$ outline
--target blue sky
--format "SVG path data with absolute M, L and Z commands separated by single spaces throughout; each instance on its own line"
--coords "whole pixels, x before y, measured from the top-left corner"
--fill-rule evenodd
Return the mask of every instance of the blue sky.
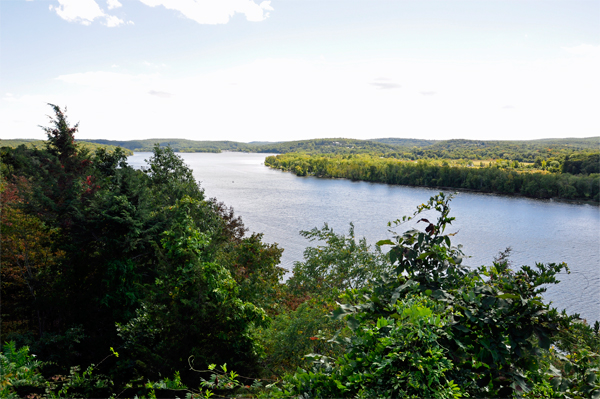
M 197 140 L 274 141 L 329 137 L 367 138 L 392 137 L 439 139 L 528 139 L 558 137 L 587 137 L 600 135 L 600 1 L 519 1 L 306 0 L 0 0 L 0 138 L 46 138 L 38 126 L 47 124 L 48 102 L 67 107 L 71 122 L 81 121 L 79 138 L 130 139 L 157 138 L 184 138 Z

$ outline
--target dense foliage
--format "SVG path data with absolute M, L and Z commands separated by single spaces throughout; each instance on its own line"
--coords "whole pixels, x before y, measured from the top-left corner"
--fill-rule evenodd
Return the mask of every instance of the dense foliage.
M 98 372 L 110 374 L 115 384 L 137 379 L 156 378 L 182 370 L 182 379 L 189 382 L 188 356 L 194 356 L 197 362 L 226 362 L 247 373 L 256 373 L 260 353 L 254 331 L 268 320 L 264 310 L 250 301 L 271 290 L 283 272 L 278 266 L 281 251 L 275 246 L 262 243 L 260 235 L 244 237 L 245 230 L 229 208 L 205 198 L 189 168 L 168 148 L 156 147 L 146 171 L 135 170 L 127 164 L 125 154 L 118 149 L 110 154 L 102 149 L 93 154 L 83 151 L 74 139 L 78 126 L 70 127 L 62 110 L 54 105 L 55 116 L 46 130 L 48 137 L 45 149 L 21 147 L 2 149 L 2 341 L 13 340 L 20 345 L 28 345 L 39 358 L 56 365 L 46 367 L 49 373 L 67 373 L 71 366 L 95 364 L 108 355 L 112 346 L 122 355 L 105 361 Z
M 579 154 L 568 158 L 564 165 L 565 170 L 583 172 L 582 174 L 560 173 L 560 164 L 556 165 L 556 174 L 546 170 L 537 170 L 521 167 L 516 161 L 512 163 L 505 161 L 496 162 L 474 168 L 474 164 L 451 166 L 445 161 L 439 162 L 420 160 L 416 162 L 384 158 L 367 154 L 351 156 L 338 155 L 330 156 L 321 156 L 292 153 L 266 157 L 265 164 L 270 167 L 292 172 L 300 176 L 310 175 L 395 184 L 418 186 L 455 188 L 486 192 L 506 194 L 518 194 L 535 198 L 555 198 L 600 201 L 600 174 L 596 172 L 592 174 L 584 174 L 588 171 L 594 172 L 597 165 L 598 154 Z
M 300 233 L 315 245 L 306 249 L 286 283 L 281 281 L 284 271 L 278 266 L 282 249 L 263 242 L 261 234 L 247 234 L 241 220 L 226 205 L 207 199 L 189 169 L 170 147 L 156 145 L 144 171 L 131 168 L 122 149 L 87 151 L 74 139 L 79 126 L 70 126 L 64 111 L 54 105 L 44 149 L 24 146 L 1 148 L 0 215 L 2 310 L 0 396 L 5 397 L 239 397 L 355 398 L 380 397 L 449 398 L 472 397 L 600 397 L 600 329 L 543 303 L 544 285 L 557 283 L 556 274 L 568 268 L 562 263 L 511 268 L 508 250 L 490 266 L 470 269 L 461 265 L 462 250 L 452 245 L 450 198 L 441 194 L 420 205 L 413 215 L 394 222 L 396 229 L 408 222 L 415 226 L 373 247 L 355 236 L 352 224 L 347 234 L 335 233 L 328 225 Z M 586 157 L 570 156 L 568 167 L 585 171 L 591 164 Z M 392 247 L 385 254 L 379 246 Z M 439 213 L 436 222 L 429 213 Z
M 314 364 L 310 371 L 300 370 L 287 376 L 278 394 L 284 397 L 343 397 L 366 398 L 376 397 L 445 398 L 476 397 L 600 397 L 598 322 L 593 331 L 589 326 L 579 325 L 587 338 L 565 350 L 563 333 L 569 335 L 567 326 L 572 325 L 573 318 L 559 313 L 542 302 L 543 284 L 557 284 L 556 274 L 567 268 L 565 264 L 537 264 L 534 268 L 525 266 L 515 271 L 509 267 L 508 250 L 489 267 L 483 266 L 475 270 L 460 265 L 463 255 L 460 248 L 451 246 L 451 234 L 444 234 L 453 219 L 449 214 L 449 199 L 440 194 L 419 207 L 415 214 L 395 222 L 396 227 L 412 219 L 426 226 L 424 230 L 411 229 L 379 244 L 393 246 L 389 253 L 394 270 L 361 289 L 347 290 L 341 297 L 343 302 L 333 313 L 333 319 L 346 319 L 348 337 L 335 336 L 330 340 L 344 347 L 344 353 L 333 358 L 322 354 L 313 354 Z M 422 213 L 434 210 L 440 214 L 436 222 L 430 222 Z

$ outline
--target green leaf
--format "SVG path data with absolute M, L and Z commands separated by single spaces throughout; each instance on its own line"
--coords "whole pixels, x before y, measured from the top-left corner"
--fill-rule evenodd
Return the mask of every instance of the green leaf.
M 504 293 L 505 294 L 498 295 L 495 297 L 502 299 L 520 299 L 520 296 L 512 294 Z
M 351 317 L 348 317 L 347 322 L 349 328 L 354 331 L 358 329 L 360 325 L 360 324 L 353 316 L 349 316 Z
M 351 305 L 341 304 L 337 304 L 340 306 L 332 312 L 332 319 L 334 320 L 338 320 L 344 316 L 348 314 L 354 313 L 356 309 L 357 308 Z
M 453 326 L 454 328 L 464 332 L 470 332 L 470 329 L 469 329 L 463 325 L 459 324 L 457 324 Z
M 548 337 L 548 335 L 544 333 L 540 333 L 539 335 L 540 347 L 547 350 L 550 348 L 551 342 L 550 337 Z
M 451 245 L 450 239 L 449 236 L 445 235 L 447 236 L 444 236 L 444 240 L 447 246 L 450 247 Z
M 531 389 L 525 377 L 519 373 L 513 373 L 513 378 L 517 385 L 525 392 L 529 392 Z
M 388 326 L 390 324 L 388 320 L 382 317 L 377 320 L 377 328 L 380 328 Z
M 389 251 L 390 260 L 393 265 L 398 259 L 398 250 L 396 246 Z
M 596 381 L 596 374 L 594 371 L 588 370 L 588 371 L 585 377 L 586 381 L 586 383 L 591 385 L 592 384 Z

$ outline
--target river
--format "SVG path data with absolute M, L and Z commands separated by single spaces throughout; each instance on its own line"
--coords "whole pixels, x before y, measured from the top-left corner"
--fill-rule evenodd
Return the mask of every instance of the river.
M 386 222 L 411 214 L 417 206 L 440 191 L 433 189 L 310 177 L 300 177 L 263 166 L 267 154 L 227 153 L 219 154 L 205 153 L 185 153 L 179 154 L 192 169 L 208 197 L 214 197 L 235 209 L 236 215 L 240 215 L 250 231 L 264 233 L 264 242 L 276 242 L 283 249 L 282 266 L 290 271 L 295 261 L 302 260 L 303 250 L 312 244 L 298 234 L 300 230 L 309 230 L 327 223 L 338 233 L 347 233 L 350 222 L 354 222 L 356 237 L 366 237 L 370 244 L 390 236 Z M 459 192 L 451 203 L 451 215 L 457 218 L 446 232 L 458 232 L 453 238 L 453 245 L 462 244 L 464 253 L 471 257 L 463 261 L 468 266 L 490 265 L 495 255 L 508 247 L 512 248 L 511 260 L 515 266 L 554 262 L 567 262 L 572 274 L 560 276 L 560 285 L 549 286 L 544 298 L 560 309 L 566 309 L 568 313 L 578 313 L 589 321 L 600 320 L 600 207 L 586 204 L 578 204 L 467 192 Z M 141 167 L 152 153 L 137 153 L 127 159 L 132 166 Z

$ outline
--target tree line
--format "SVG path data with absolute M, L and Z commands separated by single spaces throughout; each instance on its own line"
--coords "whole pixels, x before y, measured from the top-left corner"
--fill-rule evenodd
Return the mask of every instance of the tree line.
M 425 160 L 413 161 L 403 161 L 390 158 L 384 158 L 368 154 L 353 156 L 321 156 L 293 153 L 266 157 L 265 166 L 292 172 L 300 176 L 311 175 L 322 177 L 342 178 L 392 184 L 433 187 L 442 187 L 472 190 L 482 192 L 506 194 L 517 194 L 535 198 L 557 198 L 582 200 L 598 202 L 600 198 L 600 175 L 596 173 L 589 174 L 551 173 L 547 171 L 530 172 L 525 169 L 518 170 L 518 164 L 504 162 L 489 164 L 484 167 L 451 166 L 446 162 L 433 162 Z M 593 165 L 597 156 L 590 157 L 591 161 L 584 155 L 578 157 L 573 156 L 573 162 L 568 158 L 564 166 L 566 170 L 575 171 L 588 170 L 585 165 Z
M 249 233 L 232 209 L 206 196 L 183 161 L 168 147 L 155 146 L 144 171 L 130 167 L 122 150 L 88 152 L 74 139 L 79 126 L 70 126 L 64 111 L 54 105 L 45 148 L 1 147 L 0 214 L 2 312 L 0 397 L 175 397 L 348 398 L 377 397 L 443 398 L 480 397 L 600 397 L 600 324 L 558 311 L 542 301 L 546 285 L 558 283 L 557 274 L 569 271 L 565 263 L 512 267 L 508 248 L 491 265 L 473 269 L 462 266 L 463 251 L 452 245 L 451 196 L 441 193 L 422 203 L 413 214 L 390 223 L 396 234 L 373 247 L 355 235 L 352 224 L 345 235 L 324 226 L 300 233 L 313 244 L 294 265 L 293 275 L 285 282 L 279 262 L 282 250 L 275 244 L 264 243 L 260 234 Z
M 204 141 L 177 139 L 156 139 L 121 141 L 109 140 L 82 140 L 91 143 L 118 146 L 137 152 L 152 151 L 154 145 L 169 146 L 176 152 L 215 152 L 228 151 L 284 154 L 294 152 L 310 154 L 355 154 L 370 153 L 374 155 L 405 160 L 433 159 L 444 159 L 476 161 L 501 159 L 529 163 L 546 161 L 546 163 L 557 162 L 561 165 L 566 157 L 576 153 L 599 154 L 600 137 L 590 138 L 581 138 L 510 141 L 470 140 L 455 139 L 446 140 L 403 139 L 397 138 L 362 140 L 343 138 L 329 138 L 280 142 L 255 142 L 245 143 L 230 141 Z
M 474 161 L 504 159 L 513 161 L 533 163 L 537 161 L 556 162 L 562 163 L 565 157 L 574 153 L 599 153 L 600 137 L 591 137 L 589 138 L 551 139 L 533 140 L 511 141 L 475 140 L 456 139 L 440 141 L 432 141 L 409 146 L 405 145 L 398 151 L 387 153 L 385 157 L 394 157 L 400 159 L 462 159 Z M 404 142 L 397 139 L 375 139 L 374 141 L 391 144 Z
M 42 140 L 24 139 L 0 139 L 0 147 L 8 147 L 15 148 L 21 145 L 28 147 L 42 149 L 46 147 L 46 143 Z M 81 147 L 87 151 L 91 152 L 95 152 L 102 149 L 109 152 L 115 151 L 118 145 L 103 144 L 95 142 L 90 142 L 80 141 Z M 121 150 L 127 155 L 133 155 L 133 151 L 126 149 Z

